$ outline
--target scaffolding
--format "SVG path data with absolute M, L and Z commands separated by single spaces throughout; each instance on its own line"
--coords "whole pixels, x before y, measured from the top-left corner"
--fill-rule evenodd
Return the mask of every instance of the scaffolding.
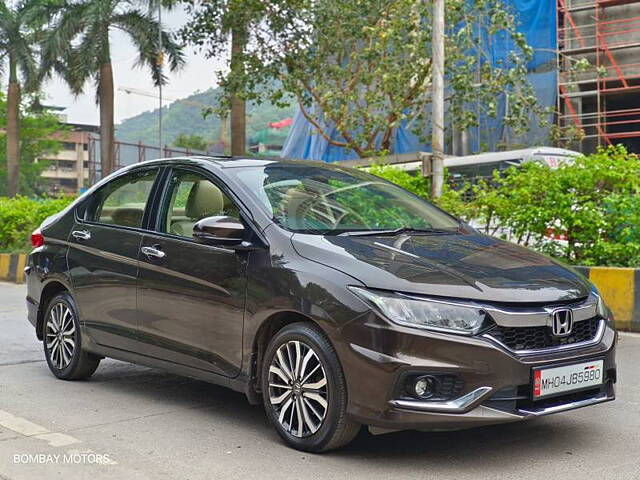
M 558 126 L 566 132 L 572 129 L 582 134 L 581 145 L 574 146 L 584 151 L 593 151 L 596 147 L 624 143 L 634 151 L 640 150 L 640 0 L 557 0 L 558 42 Z

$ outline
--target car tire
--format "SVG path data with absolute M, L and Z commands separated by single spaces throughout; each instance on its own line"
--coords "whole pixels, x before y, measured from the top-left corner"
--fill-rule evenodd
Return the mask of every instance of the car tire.
M 282 439 L 293 448 L 309 452 L 321 452 L 335 449 L 347 444 L 357 435 L 361 426 L 346 417 L 347 393 L 345 378 L 337 355 L 327 336 L 315 325 L 308 323 L 295 323 L 286 326 L 273 337 L 265 352 L 261 376 L 263 399 L 268 418 Z
M 54 296 L 48 303 L 43 323 L 43 346 L 47 363 L 51 371 L 57 378 L 65 380 L 75 380 L 86 379 L 94 373 L 102 359 L 82 349 L 82 339 L 77 310 L 72 296 L 67 292 L 62 292 Z

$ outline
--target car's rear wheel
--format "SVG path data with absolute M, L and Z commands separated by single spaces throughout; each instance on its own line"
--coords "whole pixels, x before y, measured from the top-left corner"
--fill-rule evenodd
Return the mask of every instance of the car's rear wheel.
M 75 302 L 68 292 L 63 292 L 54 296 L 49 302 L 45 315 L 43 329 L 43 342 L 46 360 L 51 371 L 58 378 L 66 380 L 76 380 L 90 377 L 96 370 L 100 362 L 100 358 L 83 350 L 81 334 Z
M 334 449 L 344 445 L 351 441 L 359 431 L 360 426 L 346 418 L 347 391 L 343 372 L 336 353 L 326 336 L 316 326 L 306 323 L 296 323 L 287 326 L 278 332 L 270 342 L 265 354 L 262 371 L 262 389 L 265 408 L 269 418 L 279 434 L 290 446 L 303 451 L 318 452 Z

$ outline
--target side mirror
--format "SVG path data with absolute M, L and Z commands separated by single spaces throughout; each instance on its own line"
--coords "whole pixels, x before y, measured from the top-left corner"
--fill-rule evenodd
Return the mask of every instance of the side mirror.
M 239 219 L 233 217 L 223 216 L 204 217 L 193 226 L 193 236 L 195 240 L 201 243 L 212 245 L 225 246 L 231 246 L 240 245 L 243 241 L 245 229 L 244 226 Z

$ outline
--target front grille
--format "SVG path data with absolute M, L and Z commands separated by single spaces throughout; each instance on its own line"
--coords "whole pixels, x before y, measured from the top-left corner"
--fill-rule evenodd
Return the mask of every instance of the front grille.
M 516 404 L 516 409 L 521 409 L 535 411 L 541 410 L 546 408 L 558 406 L 580 401 L 595 397 L 601 394 L 606 387 L 604 384 L 603 386 L 578 392 L 573 392 L 549 398 L 545 398 L 537 400 L 527 399 L 518 400 Z
M 565 405 L 599 396 L 610 388 L 613 380 L 609 377 L 602 386 L 582 391 L 567 393 L 549 398 L 534 400 L 531 397 L 531 387 L 527 385 L 501 390 L 483 403 L 483 405 L 494 409 L 511 413 L 517 413 L 521 410 L 534 411 L 540 411 L 546 408 Z
M 487 332 L 491 336 L 512 350 L 532 350 L 541 349 L 582 342 L 593 340 L 596 336 L 601 319 L 597 317 L 589 319 L 575 322 L 571 334 L 565 337 L 556 337 L 552 335 L 550 327 L 545 326 L 523 327 L 505 327 L 497 325 Z

